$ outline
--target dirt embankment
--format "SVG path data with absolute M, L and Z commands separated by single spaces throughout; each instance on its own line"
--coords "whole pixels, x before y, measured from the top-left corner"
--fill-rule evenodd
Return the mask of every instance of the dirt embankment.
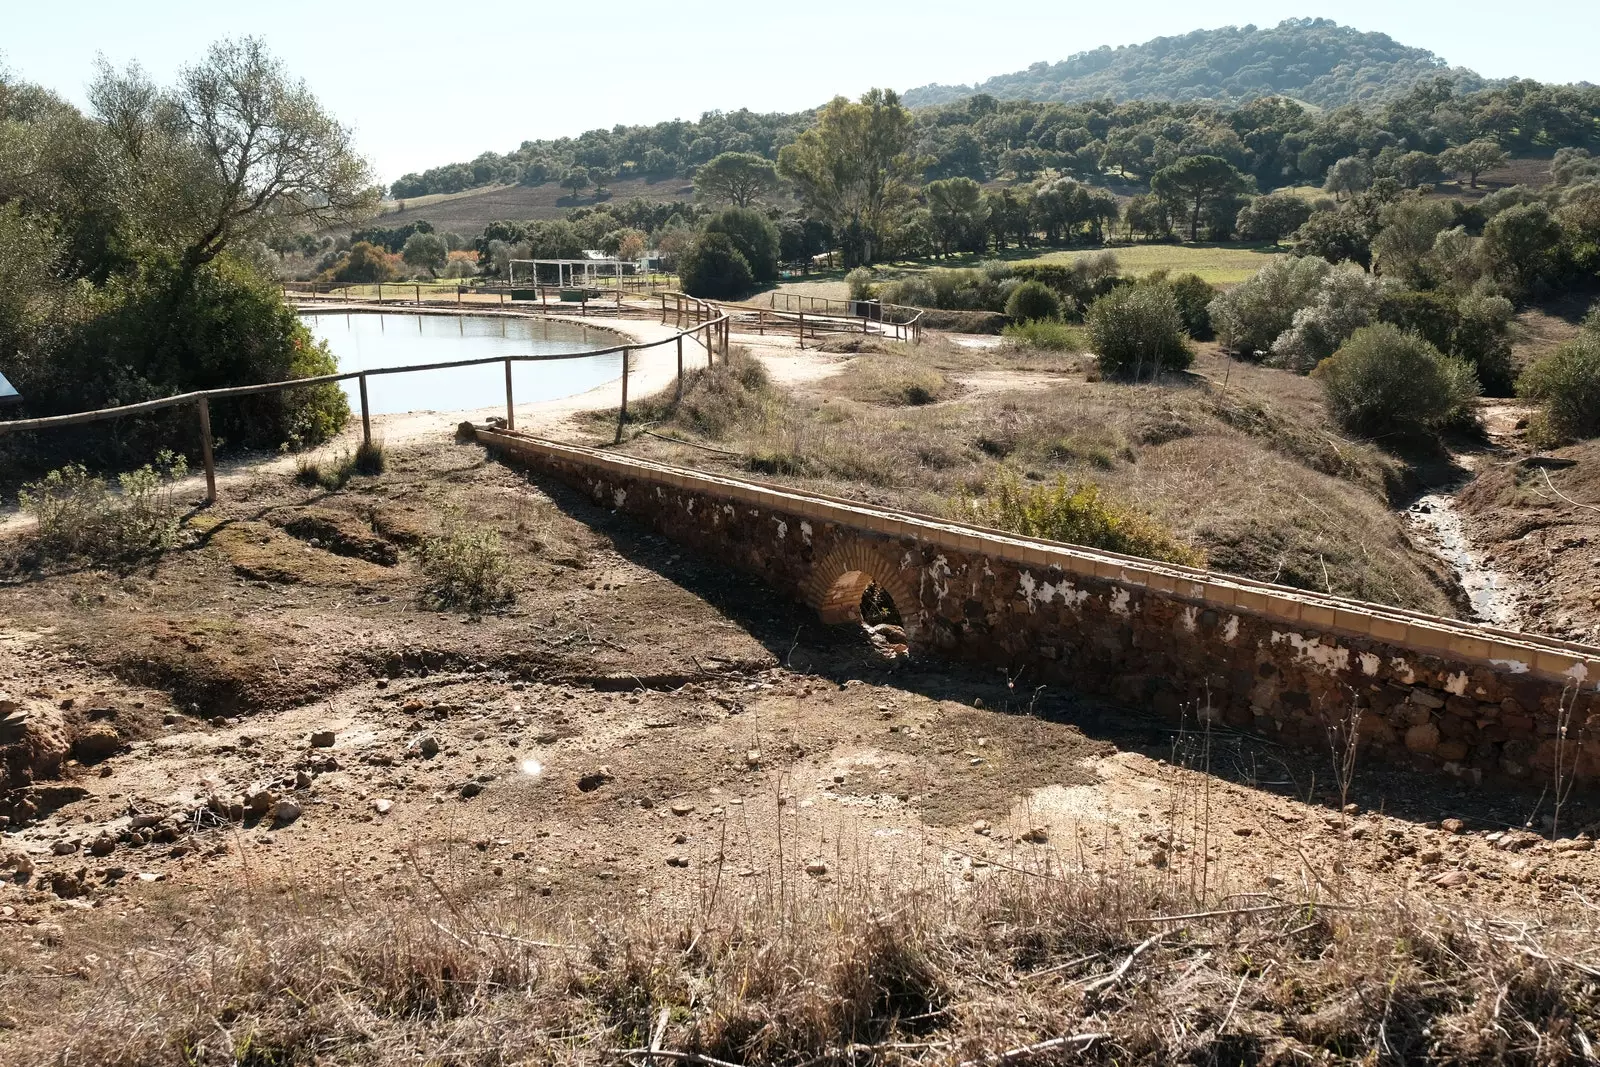
M 1600 643 L 1600 442 L 1589 442 L 1548 453 L 1495 464 L 1484 470 L 1457 496 L 1456 505 L 1467 521 L 1467 531 L 1486 563 L 1509 575 L 1516 584 L 1528 627 L 1548 634 L 1590 644 Z

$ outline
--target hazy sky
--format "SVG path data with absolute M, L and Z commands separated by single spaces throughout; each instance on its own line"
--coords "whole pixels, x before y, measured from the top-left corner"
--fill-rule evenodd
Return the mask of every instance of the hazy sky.
M 593 127 L 694 118 L 711 109 L 797 110 L 875 86 L 905 89 L 933 81 L 968 83 L 1090 49 L 1224 25 L 1272 25 L 1287 17 L 1323 15 L 1364 30 L 1379 31 L 1491 77 L 1522 76 L 1548 81 L 1600 81 L 1600 4 L 1592 0 L 1549 0 L 1524 19 L 1501 0 L 1347 0 L 1323 10 L 1255 0 L 1148 0 L 1135 4 L 895 2 L 716 3 L 687 0 L 664 7 L 595 1 L 457 4 L 384 0 L 362 3 L 292 0 L 244 5 L 214 0 L 0 1 L 0 59 L 14 74 L 44 84 L 81 104 L 97 51 L 119 65 L 135 58 L 162 82 L 219 36 L 259 34 L 355 133 L 385 182 L 409 171 L 514 148 L 523 140 L 574 134 Z

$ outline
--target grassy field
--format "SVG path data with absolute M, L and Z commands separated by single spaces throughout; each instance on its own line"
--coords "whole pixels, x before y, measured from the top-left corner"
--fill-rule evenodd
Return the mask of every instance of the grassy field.
M 1175 274 L 1193 272 L 1215 286 L 1231 286 L 1246 280 L 1263 266 L 1271 256 L 1285 250 L 1271 244 L 1148 244 L 1111 247 L 1125 273 L 1140 276 L 1163 269 Z M 1012 263 L 1065 262 L 1107 250 L 1098 248 L 1047 251 L 1037 249 L 1013 250 L 997 255 L 968 255 L 937 259 L 912 260 L 881 264 L 876 268 L 881 281 L 896 280 L 915 273 L 946 267 L 974 267 L 985 260 L 996 259 Z M 833 299 L 847 299 L 846 271 L 838 270 L 781 282 L 774 288 L 779 292 Z
M 400 201 L 384 201 L 377 225 L 392 226 L 419 219 L 432 223 L 436 229 L 467 234 L 478 233 L 491 222 L 504 219 L 523 220 L 565 218 L 573 208 L 624 202 L 633 197 L 662 201 L 692 200 L 693 185 L 684 179 L 669 179 L 657 182 L 634 179 L 614 183 L 609 187 L 610 197 L 597 200 L 590 189 L 575 199 L 568 190 L 551 183 L 539 186 L 492 186 L 451 194 L 437 194 Z

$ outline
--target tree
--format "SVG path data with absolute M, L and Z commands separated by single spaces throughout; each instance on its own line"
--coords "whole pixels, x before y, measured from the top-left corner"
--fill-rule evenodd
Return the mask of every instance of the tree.
M 368 242 L 358 242 L 341 256 L 333 269 L 329 280 L 340 282 L 373 283 L 390 280 L 395 272 L 391 256 L 380 247 Z
M 1479 174 L 1504 164 L 1508 155 L 1495 140 L 1482 138 L 1445 150 L 1439 157 L 1439 163 L 1444 170 L 1469 176 L 1470 187 L 1477 189 Z
M 764 195 L 777 189 L 779 181 L 776 168 L 772 162 L 758 155 L 745 152 L 724 152 L 697 169 L 694 178 L 696 192 L 703 199 L 730 203 L 737 207 L 750 207 Z
M 1390 204 L 1381 209 L 1379 217 L 1382 227 L 1370 244 L 1376 267 L 1384 276 L 1397 279 L 1416 289 L 1429 288 L 1433 282 L 1429 259 L 1438 235 L 1448 228 L 1453 219 L 1453 213 L 1447 205 L 1439 201 L 1408 199 Z
M 1508 287 L 1514 295 L 1532 293 L 1553 279 L 1560 270 L 1563 232 L 1544 203 L 1533 203 L 1511 207 L 1495 215 L 1485 226 L 1479 250 L 1489 273 Z
M 1125 221 L 1130 237 L 1135 230 L 1148 238 L 1153 236 L 1170 234 L 1171 226 L 1171 217 L 1160 199 L 1153 195 L 1136 195 L 1127 202 L 1124 214 Z
M 579 167 L 571 167 L 565 173 L 561 181 L 561 188 L 570 189 L 575 200 L 584 188 L 589 186 L 591 179 L 587 169 Z
M 1099 298 L 1089 309 L 1087 323 L 1090 342 L 1102 373 L 1108 377 L 1130 377 L 1137 381 L 1145 376 L 1156 377 L 1161 371 L 1183 369 L 1192 362 L 1193 353 L 1187 342 L 1182 318 L 1172 291 L 1164 284 L 1122 286 Z
M 913 172 L 914 125 L 910 114 L 893 91 L 873 89 L 856 104 L 838 96 L 822 109 L 815 124 L 779 152 L 778 173 L 794 184 L 806 209 L 829 224 L 844 247 L 847 266 L 873 262 L 896 209 L 909 198 L 908 179 Z
M 1237 195 L 1247 189 L 1248 181 L 1227 161 L 1215 156 L 1200 155 L 1186 157 L 1156 172 L 1151 181 L 1152 192 L 1158 197 L 1190 206 L 1190 241 L 1197 240 L 1200 217 L 1209 203 Z
M 1293 233 L 1311 217 L 1312 211 L 1310 203 L 1302 197 L 1289 193 L 1277 193 L 1255 198 L 1249 201 L 1237 216 L 1236 229 L 1239 237 L 1245 240 L 1278 242 Z
M 89 96 L 132 174 L 146 214 L 155 217 L 182 246 L 181 260 L 190 270 L 218 258 L 235 240 L 266 239 L 302 229 L 315 230 L 356 221 L 375 212 L 380 195 L 368 163 L 353 148 L 350 131 L 331 117 L 300 80 L 293 79 L 258 37 L 214 43 L 201 63 L 182 69 L 175 90 L 157 91 L 136 66 L 120 73 L 102 65 Z
M 925 189 L 934 238 L 942 255 L 948 256 L 952 251 L 981 251 L 987 213 L 980 184 L 970 178 L 957 177 L 930 182 Z M 1002 207 L 1002 233 L 1004 225 Z
M 1312 303 L 1296 311 L 1289 327 L 1274 342 L 1271 349 L 1273 364 L 1302 373 L 1308 372 L 1324 359 L 1332 355 L 1357 330 L 1378 320 L 1385 293 L 1385 285 L 1369 274 L 1344 269 L 1331 271 L 1324 279 Z
M 680 257 L 679 274 L 684 290 L 689 295 L 713 299 L 737 299 L 747 294 L 753 287 L 754 281 L 749 263 L 725 233 L 702 233 Z
M 1324 185 L 1324 191 L 1333 193 L 1337 201 L 1348 195 L 1352 197 L 1367 190 L 1372 185 L 1373 177 L 1371 165 L 1363 156 L 1347 156 L 1338 160 L 1329 168 Z
M 1395 162 L 1393 175 L 1404 188 L 1411 189 L 1437 180 L 1442 172 L 1437 156 L 1421 151 L 1413 151 L 1401 155 Z
M 1326 404 L 1334 420 L 1351 432 L 1371 436 L 1434 430 L 1461 417 L 1479 390 L 1471 368 L 1463 362 L 1446 356 L 1420 337 L 1385 323 L 1359 329 L 1331 356 L 1318 364 L 1311 374 L 1324 386 Z
M 780 238 L 777 226 L 761 212 L 752 208 L 728 207 L 706 222 L 705 233 L 726 235 L 745 260 L 754 281 L 760 283 L 775 281 L 778 276 L 778 261 Z
M 409 265 L 415 268 L 428 270 L 435 277 L 445 265 L 449 256 L 448 244 L 442 235 L 432 233 L 415 232 L 407 239 L 403 247 L 402 258 Z
M 1348 261 L 1354 261 L 1365 270 L 1370 269 L 1371 261 L 1370 237 L 1367 222 L 1353 210 L 1317 212 L 1296 231 L 1293 248 L 1297 255 L 1318 257 L 1332 264 Z

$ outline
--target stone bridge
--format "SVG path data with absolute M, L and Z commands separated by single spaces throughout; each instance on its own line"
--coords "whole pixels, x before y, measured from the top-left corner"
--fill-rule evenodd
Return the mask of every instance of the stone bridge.
M 1329 730 L 1355 727 L 1368 751 L 1391 760 L 1468 779 L 1550 782 L 1557 766 L 1590 789 L 1600 784 L 1600 649 L 1373 604 L 867 506 L 798 490 L 709 474 L 481 427 L 477 440 L 520 464 L 555 477 L 711 559 L 724 562 L 811 606 L 830 624 L 859 618 L 862 594 L 873 583 L 893 598 L 912 647 L 1006 668 L 1030 687 L 1047 682 L 1175 716 L 1183 713 L 1252 730 L 1284 743 L 1328 752 Z

